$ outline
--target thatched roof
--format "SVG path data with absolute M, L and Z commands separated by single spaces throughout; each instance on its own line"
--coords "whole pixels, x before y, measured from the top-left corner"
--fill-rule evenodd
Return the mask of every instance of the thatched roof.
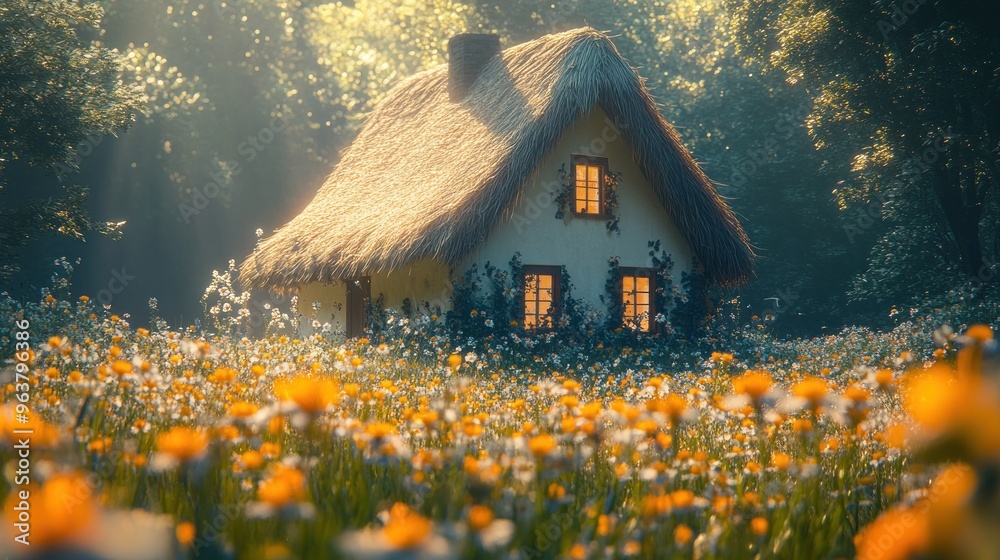
M 455 263 L 484 240 L 498 219 L 509 219 L 524 185 L 567 127 L 579 117 L 599 105 L 619 127 L 639 167 L 713 282 L 739 284 L 752 274 L 754 255 L 739 221 L 689 154 L 675 130 L 665 122 L 636 72 L 626 63 L 607 36 L 591 28 L 580 28 L 511 47 L 489 61 L 462 101 L 449 101 L 447 64 L 415 74 L 392 89 L 369 117 L 358 136 L 305 211 L 260 244 L 241 266 L 241 279 L 247 286 L 283 288 L 396 269 L 425 257 Z

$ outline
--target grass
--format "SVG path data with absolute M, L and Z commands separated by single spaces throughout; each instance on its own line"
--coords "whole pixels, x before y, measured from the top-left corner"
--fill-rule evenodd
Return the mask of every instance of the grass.
M 30 487 L 7 477 L 0 485 L 11 518 L 21 488 L 32 492 L 31 550 L 40 554 L 58 547 L 104 551 L 110 541 L 161 557 L 318 558 L 341 557 L 382 558 L 840 558 L 977 557 L 996 546 L 985 530 L 960 548 L 941 539 L 940 519 L 963 519 L 966 532 L 996 521 L 996 497 L 966 482 L 994 473 L 1000 439 L 983 425 L 1000 416 L 994 389 L 962 384 L 988 368 L 982 358 L 996 346 L 987 326 L 953 338 L 928 356 L 886 350 L 888 342 L 843 339 L 804 343 L 817 351 L 790 357 L 732 355 L 722 347 L 687 370 L 668 370 L 632 347 L 610 348 L 617 358 L 585 366 L 586 373 L 516 349 L 468 351 L 442 338 L 342 342 L 319 334 L 302 340 L 276 334 L 257 339 L 209 335 L 194 329 L 132 329 L 126 319 L 95 311 L 86 299 L 71 302 L 50 296 L 36 307 L 12 311 L 12 323 L 30 316 L 31 352 L 16 355 L 7 369 L 28 371 L 32 423 Z M 0 435 L 0 463 L 16 461 L 16 383 L 5 386 Z M 937 499 L 931 491 L 943 472 L 952 480 Z

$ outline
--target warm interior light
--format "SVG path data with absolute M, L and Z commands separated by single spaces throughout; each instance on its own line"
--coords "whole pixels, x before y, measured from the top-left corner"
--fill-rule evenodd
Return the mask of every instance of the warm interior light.
M 575 186 L 576 212 L 580 213 L 595 214 L 601 214 L 601 188 L 603 169 L 601 165 L 581 163 L 575 163 Z
M 629 328 L 643 332 L 650 332 L 651 326 L 651 284 L 649 276 L 636 275 L 622 275 L 622 305 L 623 325 Z

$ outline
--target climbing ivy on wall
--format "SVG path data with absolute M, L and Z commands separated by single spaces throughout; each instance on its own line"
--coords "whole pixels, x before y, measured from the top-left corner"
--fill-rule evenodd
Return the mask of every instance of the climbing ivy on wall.
M 622 177 L 621 173 L 608 172 L 605 176 L 605 189 L 604 194 L 605 208 L 605 212 L 608 217 L 606 223 L 606 227 L 609 231 L 620 235 L 618 205 L 619 205 L 618 186 Z
M 410 299 L 403 300 L 402 311 L 407 318 L 421 311 L 435 321 L 444 316 L 446 323 L 445 328 L 455 336 L 487 338 L 508 333 L 529 334 L 523 329 L 522 316 L 524 294 L 522 285 L 523 265 L 520 253 L 515 253 L 504 268 L 486 261 L 481 268 L 474 263 L 455 284 L 451 297 L 451 310 L 446 313 L 424 301 L 421 310 L 415 310 Z M 658 314 L 650 319 L 656 323 L 655 332 L 667 335 L 677 332 L 686 336 L 694 336 L 709 313 L 708 282 L 700 272 L 683 272 L 681 286 L 675 286 L 673 272 L 674 263 L 667 251 L 662 250 L 660 240 L 648 242 L 650 267 L 656 270 L 655 308 Z M 606 313 L 573 296 L 574 286 L 565 265 L 560 270 L 560 291 L 562 305 L 556 335 L 570 341 L 583 337 L 606 336 L 611 332 L 622 333 L 622 316 L 620 257 L 609 257 L 605 293 L 599 297 Z M 387 317 L 381 294 L 369 306 L 370 329 L 377 333 L 376 324 Z
M 672 272 L 674 264 L 670 256 L 665 250 L 661 250 L 661 240 L 648 241 L 650 262 L 656 270 L 656 286 L 654 298 L 654 306 L 657 311 L 657 316 L 650 319 L 655 321 L 657 330 L 668 333 L 672 330 L 669 318 L 671 298 L 673 294 L 673 277 Z
M 607 307 L 608 313 L 607 327 L 613 329 L 620 327 L 622 311 L 621 292 L 620 258 L 616 256 L 609 258 L 608 265 L 608 273 L 605 285 L 605 295 L 601 297 L 602 303 Z
M 656 325 L 654 331 L 668 335 L 678 331 L 684 336 L 694 337 L 709 315 L 712 305 L 708 298 L 709 285 L 697 262 L 693 262 L 692 272 L 682 272 L 680 286 L 676 285 L 673 273 L 674 263 L 669 253 L 661 248 L 660 240 L 648 241 L 650 268 L 655 269 L 656 287 L 654 296 L 654 308 L 658 311 L 652 319 Z M 606 326 L 610 329 L 622 329 L 621 317 L 622 315 L 620 258 L 616 256 L 609 259 L 607 276 L 605 284 L 605 294 L 600 298 L 608 313 Z

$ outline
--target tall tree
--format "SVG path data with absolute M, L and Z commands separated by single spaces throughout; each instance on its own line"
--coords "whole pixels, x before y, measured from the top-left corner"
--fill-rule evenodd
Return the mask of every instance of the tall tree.
M 899 0 L 754 0 L 732 3 L 740 27 L 739 40 L 745 53 L 786 77 L 789 82 L 805 85 L 815 103 L 806 121 L 815 145 L 823 151 L 829 169 L 841 178 L 834 195 L 842 208 L 871 205 L 885 221 L 883 234 L 871 253 L 868 271 L 857 280 L 857 296 L 897 299 L 938 293 L 962 278 L 981 284 L 995 281 L 1000 245 L 998 190 L 1000 147 L 1000 36 L 996 32 L 998 9 L 989 1 Z
M 92 220 L 84 207 L 86 190 L 77 186 L 61 185 L 63 177 L 76 169 L 76 148 L 89 149 L 104 136 L 129 126 L 142 99 L 137 91 L 120 80 L 122 57 L 118 51 L 104 47 L 87 36 L 99 29 L 103 12 L 97 4 L 62 0 L 47 1 L 9 0 L 0 5 L 0 195 L 17 198 L 17 204 L 4 204 L 0 212 L 0 280 L 8 280 L 16 270 L 15 249 L 48 230 L 79 238 L 89 231 L 115 234 L 122 224 Z M 12 168 L 28 165 L 48 172 L 47 182 L 62 186 L 55 196 L 32 196 L 40 190 L 36 181 L 11 181 Z

